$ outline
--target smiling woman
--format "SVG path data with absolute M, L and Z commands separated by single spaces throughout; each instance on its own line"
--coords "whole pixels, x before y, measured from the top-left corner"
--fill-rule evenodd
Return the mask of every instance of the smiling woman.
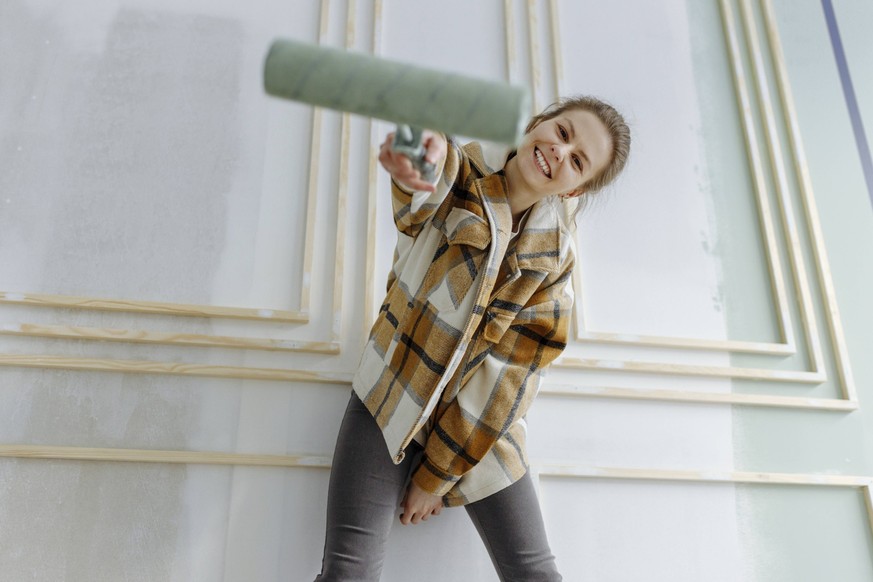
M 591 196 L 615 180 L 624 168 L 630 152 L 630 130 L 621 114 L 604 101 L 587 95 L 559 100 L 531 119 L 519 150 L 518 162 L 514 163 L 515 157 L 506 163 L 507 181 L 519 181 L 519 198 L 536 200 L 551 194 L 558 194 L 564 198 L 575 198 L 584 194 L 576 208 L 577 212 L 586 205 Z M 548 179 L 539 189 L 546 188 L 539 195 L 525 194 L 524 169 L 536 175 L 541 163 L 548 166 L 539 173 Z M 555 163 L 564 168 L 565 156 L 572 171 L 561 174 L 550 166 Z M 537 192 L 536 184 L 542 184 L 541 178 L 528 186 Z M 532 162 L 535 170 L 529 170 Z
M 423 134 L 427 161 L 437 165 L 437 182 L 426 182 L 407 157 L 391 150 L 392 134 L 383 143 L 378 159 L 392 177 L 393 210 L 399 238 L 386 296 L 364 350 L 336 444 L 328 495 L 326 538 L 320 581 L 379 580 L 386 543 L 398 501 L 403 509 L 401 524 L 418 524 L 448 507 L 464 505 L 484 542 L 502 581 L 561 580 L 549 544 L 527 463 L 525 416 L 538 390 L 544 370 L 566 347 L 573 296 L 569 283 L 575 259 L 574 244 L 557 200 L 589 195 L 615 178 L 625 165 L 630 145 L 630 131 L 617 111 L 597 99 L 582 96 L 557 103 L 532 120 L 518 149 L 498 158 L 496 171 L 488 165 L 478 143 L 463 145 L 427 130 Z

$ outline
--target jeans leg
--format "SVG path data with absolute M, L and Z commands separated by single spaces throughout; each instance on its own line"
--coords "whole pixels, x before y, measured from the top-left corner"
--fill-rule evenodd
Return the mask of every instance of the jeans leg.
M 549 547 L 541 511 L 531 477 L 528 472 L 523 478 L 510 486 L 482 500 L 466 505 L 466 509 L 488 550 L 501 582 L 556 582 L 562 580 Z
M 412 442 L 404 460 L 399 466 L 393 463 L 378 425 L 353 391 L 337 437 L 329 484 L 325 546 L 321 572 L 315 582 L 336 582 L 345 581 L 378 582 L 383 564 L 386 542 L 411 471 L 412 463 L 420 458 L 421 446 Z

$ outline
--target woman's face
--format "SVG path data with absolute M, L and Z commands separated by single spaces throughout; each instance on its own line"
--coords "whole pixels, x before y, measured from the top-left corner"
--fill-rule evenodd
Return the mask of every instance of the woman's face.
M 612 140 L 605 126 L 596 115 L 586 110 L 575 109 L 561 113 L 557 117 L 542 122 L 525 135 L 517 151 L 519 175 L 529 190 L 536 193 L 538 199 L 553 194 L 574 194 L 584 192 L 583 184 L 605 169 L 612 155 Z

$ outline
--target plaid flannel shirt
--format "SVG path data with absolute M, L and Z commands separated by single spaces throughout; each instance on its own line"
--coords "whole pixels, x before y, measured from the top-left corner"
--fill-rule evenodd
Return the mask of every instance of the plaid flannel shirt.
M 574 262 L 573 241 L 558 214 L 560 206 L 543 199 L 532 207 L 523 231 L 510 243 L 512 220 L 503 172 L 489 169 L 476 142 L 460 147 L 451 139 L 435 192 L 408 192 L 393 183 L 392 196 L 398 239 L 386 297 L 371 331 L 352 387 L 378 423 L 394 462 L 400 463 L 411 440 L 419 434 L 426 435 L 424 456 L 412 479 L 424 490 L 443 497 L 445 506 L 463 505 L 486 497 L 518 481 L 528 469 L 525 415 L 538 390 L 544 369 L 565 349 L 573 297 L 570 275 Z

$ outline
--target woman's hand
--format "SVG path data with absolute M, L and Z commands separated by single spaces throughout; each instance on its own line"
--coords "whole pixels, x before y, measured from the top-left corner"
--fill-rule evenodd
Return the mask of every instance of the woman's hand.
M 405 155 L 397 153 L 391 150 L 394 135 L 392 131 L 387 137 L 380 149 L 379 158 L 380 163 L 395 181 L 408 189 L 416 191 L 435 191 L 435 186 L 421 178 L 421 174 L 413 165 L 409 158 Z M 444 137 L 429 130 L 424 130 L 422 134 L 422 143 L 426 150 L 425 160 L 438 166 L 446 155 L 447 149 L 447 143 Z
M 419 487 L 411 481 L 408 488 L 400 505 L 404 510 L 399 519 L 403 525 L 413 524 L 417 524 L 421 521 L 426 521 L 430 515 L 439 515 L 443 506 L 442 497 L 430 494 Z

